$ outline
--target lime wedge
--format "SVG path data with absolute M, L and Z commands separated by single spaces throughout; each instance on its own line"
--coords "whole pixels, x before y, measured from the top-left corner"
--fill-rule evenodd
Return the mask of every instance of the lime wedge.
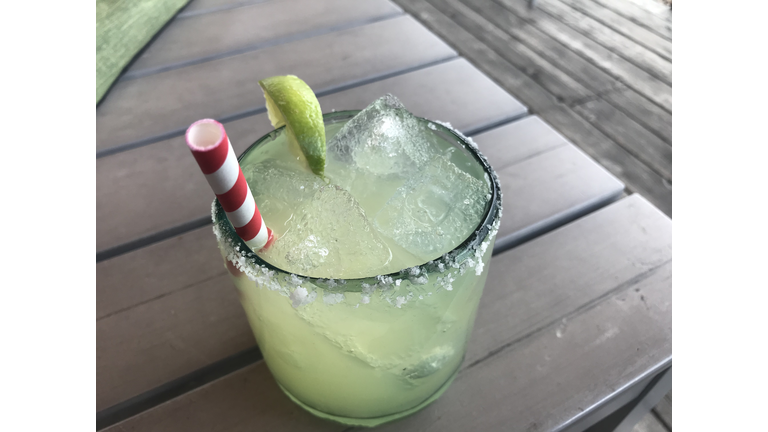
M 314 93 L 306 83 L 297 77 L 292 75 L 270 77 L 258 82 L 264 93 L 269 118 L 275 129 L 285 125 L 289 141 L 297 145 L 305 157 L 310 169 L 317 175 L 323 177 L 326 158 L 326 148 L 324 124 L 320 105 Z

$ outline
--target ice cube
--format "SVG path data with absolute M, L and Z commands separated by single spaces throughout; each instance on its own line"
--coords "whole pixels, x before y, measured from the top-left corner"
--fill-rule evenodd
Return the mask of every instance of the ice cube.
M 374 218 L 374 227 L 381 233 L 426 262 L 436 258 L 456 247 L 473 232 L 481 221 L 487 201 L 488 187 L 484 182 L 459 169 L 444 156 L 437 155 L 423 169 L 413 173 L 412 177 L 401 186 Z
M 269 158 L 258 163 L 250 165 L 243 169 L 243 173 L 250 188 L 260 212 L 265 215 L 279 215 L 291 210 L 304 201 L 312 197 L 317 190 L 325 184 L 322 179 L 299 165 L 281 160 Z
M 420 168 L 428 162 L 432 155 L 440 151 L 430 139 L 432 135 L 428 128 L 413 115 L 409 113 L 398 99 L 388 94 L 375 101 L 345 124 L 342 128 L 327 144 L 327 151 L 330 156 L 359 168 L 364 174 L 381 176 L 398 175 L 406 178 L 412 171 Z
M 346 191 L 335 185 L 324 185 L 294 211 L 291 220 L 286 223 L 288 230 L 269 248 L 263 252 L 262 257 L 278 267 L 307 276 L 329 278 L 355 278 L 375 275 L 377 269 L 387 264 L 392 258 L 390 251 L 366 217 L 365 213 L 354 198 Z

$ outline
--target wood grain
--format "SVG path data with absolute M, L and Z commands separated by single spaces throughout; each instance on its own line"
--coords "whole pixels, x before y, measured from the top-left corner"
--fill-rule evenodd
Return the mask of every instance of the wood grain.
M 672 146 L 667 143 L 635 122 L 625 114 L 620 112 L 604 100 L 592 100 L 573 107 L 574 111 L 580 114 L 598 129 L 631 154 L 651 168 L 659 175 L 668 180 L 672 180 Z
M 384 430 L 551 430 L 590 410 L 620 388 L 665 362 L 671 354 L 671 221 L 636 194 L 533 241 L 493 258 L 465 365 L 452 387 L 435 403 L 412 416 L 380 428 Z M 187 430 L 218 425 L 227 430 L 306 430 L 310 429 L 339 430 L 343 427 L 320 421 L 300 412 L 277 388 L 262 361 L 107 429 L 111 431 L 147 430 Z
M 439 3 L 442 12 L 462 27 L 474 34 L 482 34 L 485 42 L 503 57 L 533 79 L 560 100 L 567 101 L 579 100 L 594 95 L 594 91 L 607 90 L 608 87 L 600 89 L 588 89 L 572 77 L 572 72 L 565 72 L 555 67 L 542 56 L 535 52 L 526 45 L 500 28 L 489 24 L 486 20 L 474 11 L 456 0 L 444 0 Z M 610 86 L 610 81 L 603 81 L 603 85 Z M 526 31 L 523 27 L 517 31 Z
M 622 1 L 600 0 L 592 0 L 599 4 L 610 9 L 638 25 L 644 27 L 668 40 L 672 40 L 672 11 L 670 7 L 657 0 L 634 0 Z
M 612 7 L 621 7 L 612 5 L 617 2 L 604 2 L 602 4 L 593 0 L 558 0 L 577 10 L 581 11 L 607 25 L 616 31 L 626 36 L 649 49 L 670 60 L 672 56 L 671 29 L 671 24 L 669 28 L 669 37 L 663 37 L 611 10 Z M 612 6 L 606 7 L 605 4 L 609 4 Z
M 516 16 L 547 35 L 547 38 L 537 38 L 537 40 L 545 40 L 551 38 L 600 68 L 607 73 L 668 111 L 672 112 L 671 86 L 663 82 L 594 41 L 579 33 L 540 11 L 529 9 L 525 4 L 511 0 L 498 0 L 503 7 Z M 488 5 L 491 0 L 464 0 L 479 5 Z
M 629 88 L 616 76 L 573 50 L 553 36 L 507 10 L 495 2 L 485 1 L 468 2 L 465 7 L 453 0 L 449 3 L 445 2 L 439 3 L 441 9 L 455 20 L 461 20 L 462 16 L 472 17 L 475 24 L 466 27 L 471 34 L 493 47 L 498 54 L 517 67 L 537 82 L 542 82 L 542 75 L 566 73 L 593 93 L 586 100 L 601 98 L 610 102 L 616 109 L 625 113 L 651 131 L 663 137 L 665 132 L 671 128 L 671 114 L 635 90 Z M 537 54 L 551 64 L 550 67 L 532 70 L 525 67 L 525 63 L 516 63 L 517 59 L 512 56 L 509 49 L 494 42 L 490 35 L 491 31 L 502 31 L 523 42 Z M 553 93 L 554 97 L 564 105 L 580 104 L 585 100 L 567 100 Z M 574 40 L 590 42 L 584 35 L 573 33 Z M 565 24 L 549 19 L 550 24 L 557 28 L 565 28 Z M 531 104 L 532 109 L 545 109 L 547 105 Z M 541 20 L 548 19 L 547 15 L 542 12 L 536 17 Z M 619 89 L 626 97 L 614 98 Z M 667 85 L 661 89 L 666 94 L 672 92 Z M 667 135 L 667 142 L 671 142 L 671 131 Z
M 665 58 L 610 27 L 576 9 L 572 8 L 558 0 L 542 0 L 537 3 L 537 8 L 556 18 L 573 29 L 604 46 L 613 52 L 664 82 L 671 85 L 672 81 L 672 64 L 669 58 Z
M 660 107 L 636 92 L 623 86 L 619 86 L 616 91 L 608 92 L 602 95 L 602 99 L 608 101 L 615 107 L 621 107 L 621 111 L 628 113 L 633 121 L 641 125 L 647 130 L 659 137 L 665 142 L 672 146 L 672 114 L 664 110 Z
M 363 2 L 352 0 L 328 0 L 321 2 L 310 0 L 285 0 L 261 3 L 178 19 L 157 37 L 124 74 L 123 79 L 148 74 L 154 71 L 180 67 L 191 62 L 201 62 L 207 58 L 251 50 L 270 45 L 275 45 L 332 31 L 341 27 L 362 24 L 401 13 L 400 9 L 385 0 L 371 0 Z
M 102 250 L 209 214 L 213 195 L 185 145 L 182 136 L 147 146 L 97 159 L 97 250 Z M 416 115 L 450 122 L 461 130 L 470 132 L 516 118 L 525 113 L 526 108 L 464 60 L 456 60 L 440 65 L 343 91 L 319 98 L 322 109 L 326 112 L 344 109 L 361 109 L 387 92 L 393 93 Z M 224 124 L 235 150 L 238 155 L 259 138 L 273 129 L 265 113 Z M 258 94 L 259 101 L 263 101 L 263 96 Z
M 404 16 L 360 27 L 293 42 L 132 80 L 122 81 L 116 84 L 97 110 L 97 150 L 148 138 L 176 130 L 183 130 L 191 123 L 201 118 L 215 118 L 264 107 L 262 92 L 258 85 L 258 79 L 276 75 L 293 74 L 299 76 L 316 92 L 322 92 L 453 57 L 455 52 L 410 17 Z

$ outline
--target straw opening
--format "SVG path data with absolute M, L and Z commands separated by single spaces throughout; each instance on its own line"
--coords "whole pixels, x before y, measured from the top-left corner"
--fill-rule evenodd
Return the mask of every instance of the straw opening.
M 187 142 L 192 149 L 200 151 L 205 151 L 211 149 L 221 142 L 224 136 L 224 132 L 223 128 L 218 122 L 208 119 L 197 121 L 190 127 L 187 134 Z

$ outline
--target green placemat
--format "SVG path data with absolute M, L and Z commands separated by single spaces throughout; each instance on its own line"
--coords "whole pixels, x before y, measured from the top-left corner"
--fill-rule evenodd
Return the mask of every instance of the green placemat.
M 96 103 L 100 100 L 123 69 L 131 60 L 151 39 L 189 0 L 96 0 Z

